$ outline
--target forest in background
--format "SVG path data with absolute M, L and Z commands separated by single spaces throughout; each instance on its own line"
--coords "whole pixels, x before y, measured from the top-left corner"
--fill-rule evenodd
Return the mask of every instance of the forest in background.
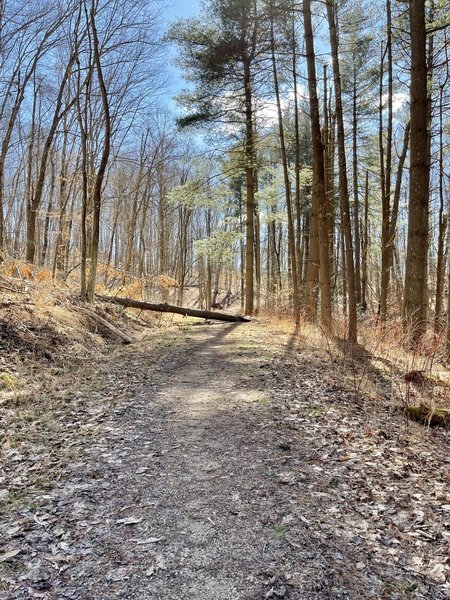
M 343 600 L 443 600 L 450 597 L 450 456 L 448 449 L 450 418 L 450 163 L 449 0 L 321 0 L 203 0 L 198 16 L 177 20 L 166 0 L 0 0 L 0 597 L 12 600 L 113 598 Z
M 407 336 L 418 342 L 427 331 L 449 340 L 448 248 L 449 156 L 449 13 L 446 1 L 374 2 L 259 0 L 206 0 L 198 18 L 180 20 L 163 30 L 164 5 L 156 0 L 78 0 L 74 2 L 33 2 L 2 0 L 0 7 L 0 248 L 3 273 L 55 280 L 73 285 L 84 298 L 92 300 L 96 291 L 205 308 L 234 306 L 249 316 L 263 311 L 291 316 L 296 322 L 303 315 L 332 333 L 345 317 L 347 339 L 356 342 L 361 320 L 403 322 Z M 169 51 L 175 44 L 178 66 L 187 81 L 175 114 L 164 99 Z

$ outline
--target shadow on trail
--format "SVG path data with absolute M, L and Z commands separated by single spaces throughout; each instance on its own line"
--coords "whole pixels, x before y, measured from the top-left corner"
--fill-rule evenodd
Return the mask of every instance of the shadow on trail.
M 401 391 L 393 386 L 394 377 L 401 377 L 401 373 L 398 368 L 393 371 L 390 378 L 382 369 L 378 368 L 373 364 L 375 360 L 380 360 L 392 368 L 394 367 L 385 359 L 375 356 L 360 344 L 351 344 L 346 339 L 340 338 L 336 338 L 335 342 L 341 354 L 341 359 L 348 370 L 354 373 L 355 381 L 355 394 L 359 396 L 359 394 L 364 392 L 364 384 L 365 380 L 369 381 L 377 392 L 386 399 L 392 399 L 392 394 L 400 401 L 400 395 Z
M 285 352 L 285 356 L 292 354 L 295 351 L 299 350 L 299 339 L 301 332 L 301 327 L 300 323 L 296 323 L 293 331 L 286 345 Z
M 111 413 L 93 454 L 97 476 L 83 500 L 88 510 L 81 513 L 85 529 L 74 527 L 71 505 L 63 505 L 61 518 L 72 537 L 71 543 L 86 544 L 89 552 L 62 573 L 56 598 L 78 600 L 142 599 L 163 600 L 261 600 L 268 597 L 289 600 L 347 600 L 395 598 L 396 588 L 409 585 L 408 575 L 394 565 L 389 572 L 373 558 L 373 551 L 362 533 L 354 531 L 334 516 L 336 479 L 332 473 L 335 463 L 323 459 L 337 450 L 339 441 L 331 434 L 324 449 L 317 441 L 321 425 L 305 412 L 293 427 L 290 410 L 274 415 L 268 398 L 280 391 L 259 367 L 274 355 L 251 325 L 235 323 L 198 331 L 161 363 L 159 379 L 150 385 L 142 370 L 135 370 L 130 383 L 130 395 L 121 409 Z M 323 383 L 319 376 L 310 375 L 310 390 L 320 395 Z M 292 332 L 283 360 L 296 349 L 299 331 Z M 80 476 L 85 477 L 83 464 Z
M 313 445 L 314 432 L 307 427 L 295 433 L 286 425 L 275 423 L 266 399 L 270 391 L 259 369 L 260 360 L 266 360 L 261 341 L 239 335 L 237 324 L 213 332 L 205 331 L 206 339 L 193 343 L 181 358 L 177 368 L 161 385 L 160 403 L 169 408 L 155 433 L 155 420 L 147 434 L 141 426 L 141 438 L 152 436 L 161 456 L 151 489 L 147 493 L 147 503 L 159 505 L 153 517 L 156 530 L 170 533 L 163 547 L 173 553 L 181 532 L 183 543 L 195 554 L 178 570 L 177 581 L 156 577 L 149 588 L 155 596 L 180 599 L 199 598 L 206 600 L 258 600 L 271 597 L 300 600 L 306 597 L 311 600 L 349 598 L 353 596 L 336 591 L 350 586 L 346 563 L 356 563 L 361 557 L 362 547 L 356 552 L 343 548 L 338 532 L 316 536 L 316 528 L 322 519 L 316 495 L 317 475 L 305 460 Z M 342 556 L 342 562 L 335 561 L 338 555 Z M 308 510 L 308 519 L 301 519 Z

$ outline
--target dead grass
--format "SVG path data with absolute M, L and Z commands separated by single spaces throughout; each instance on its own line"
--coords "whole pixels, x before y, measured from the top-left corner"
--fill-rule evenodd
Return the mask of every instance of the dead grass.
M 322 328 L 303 319 L 297 326 L 290 319 L 263 315 L 270 325 L 286 336 L 289 351 L 302 351 L 327 361 L 330 371 L 345 388 L 352 392 L 355 402 L 359 402 L 363 397 L 376 403 L 388 401 L 393 405 L 406 407 L 411 404 L 425 404 L 431 411 L 440 408 L 450 408 L 450 374 L 445 357 L 445 336 L 436 334 L 431 326 L 428 333 L 419 345 L 412 349 L 408 346 L 409 332 L 404 331 L 400 320 L 381 324 L 376 318 L 361 320 L 359 327 L 359 343 L 354 346 L 345 341 L 346 324 L 344 319 L 338 319 L 335 325 L 335 335 L 331 336 Z M 406 374 L 417 372 L 422 375 L 425 384 L 421 386 L 407 380 Z
M 69 374 L 83 364 L 100 360 L 103 354 L 120 343 L 78 309 L 79 301 L 76 285 L 66 285 L 52 279 L 48 271 L 32 270 L 29 265 L 14 260 L 2 264 L 0 272 L 0 402 L 2 406 L 8 405 L 19 406 L 32 402 L 38 405 L 38 390 L 51 391 L 52 382 L 57 381 L 59 386 L 65 373 Z M 162 326 L 160 316 L 141 315 L 136 311 L 125 311 L 118 307 L 95 302 L 93 309 L 120 329 L 130 332 L 136 340 Z
M 424 403 L 432 409 L 450 407 L 450 375 L 443 351 L 445 339 L 434 332 L 432 327 L 419 346 L 412 350 L 407 345 L 408 332 L 404 333 L 400 319 L 382 325 L 376 317 L 360 319 L 359 328 L 359 343 L 355 348 L 345 341 L 345 318 L 337 318 L 335 322 L 335 336 L 330 336 L 321 327 L 310 323 L 304 319 L 296 326 L 288 316 L 282 317 L 262 313 L 260 318 L 285 337 L 286 351 L 302 351 L 327 361 L 330 372 L 345 388 L 351 391 L 357 403 L 363 396 L 375 402 L 389 401 L 394 404 Z M 79 284 L 78 270 L 72 271 L 64 281 L 53 280 L 49 269 L 35 269 L 25 263 L 11 260 L 3 263 L 0 270 L 0 350 L 3 356 L 0 362 L 1 388 L 10 388 L 5 381 L 16 377 L 15 389 L 22 387 L 23 381 L 29 381 L 28 374 L 37 372 L 42 364 L 55 369 L 100 354 L 117 342 L 77 309 Z M 190 327 L 194 321 L 173 315 L 166 316 L 132 309 L 124 310 L 118 306 L 96 303 L 93 309 L 138 340 L 149 331 L 163 327 Z M 175 284 L 174 280 L 164 275 L 154 278 L 134 278 L 119 270 L 100 264 L 98 292 L 141 299 L 148 295 L 149 290 L 171 290 Z M 421 389 L 405 379 L 405 374 L 416 371 L 424 376 L 426 383 Z

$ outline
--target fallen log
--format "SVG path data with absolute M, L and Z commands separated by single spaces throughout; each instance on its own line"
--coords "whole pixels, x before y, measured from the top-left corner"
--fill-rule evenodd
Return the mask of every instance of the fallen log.
M 434 427 L 438 426 L 445 427 L 450 427 L 450 410 L 447 409 L 431 408 L 422 404 L 418 406 L 408 406 L 405 410 L 409 418 L 428 426 Z
M 114 325 L 96 313 L 84 307 L 78 307 L 78 310 L 102 326 L 115 336 L 122 340 L 123 344 L 130 344 L 134 342 L 134 339 L 119 329 Z
M 95 296 L 100 300 L 117 304 L 129 308 L 134 308 L 142 310 L 148 310 L 156 312 L 163 312 L 179 314 L 183 316 L 188 316 L 206 319 L 217 320 L 231 322 L 248 322 L 252 320 L 247 317 L 212 311 L 187 308 L 163 303 L 150 303 L 127 298 L 99 295 Z

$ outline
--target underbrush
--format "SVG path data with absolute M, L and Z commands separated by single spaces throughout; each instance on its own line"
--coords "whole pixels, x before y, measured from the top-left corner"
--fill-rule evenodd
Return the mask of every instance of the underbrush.
M 91 317 L 81 306 L 79 296 L 79 269 L 73 269 L 60 279 L 54 279 L 49 269 L 36 269 L 17 260 L 3 262 L 0 268 L 0 394 L 10 396 L 23 386 L 23 381 L 33 381 L 42 369 L 62 371 L 69 365 L 92 359 L 120 341 L 96 319 L 96 315 L 138 340 L 155 328 L 185 322 L 179 318 L 133 309 L 124 309 L 113 304 L 96 301 L 89 306 Z M 302 319 L 298 325 L 293 324 L 289 316 L 281 317 L 266 312 L 261 314 L 287 335 L 287 351 L 302 348 L 326 361 L 328 371 L 351 393 L 356 403 L 367 397 L 374 402 L 386 400 L 408 413 L 413 406 L 424 406 L 430 415 L 440 409 L 450 410 L 450 373 L 445 352 L 445 333 L 437 334 L 432 323 L 419 344 L 412 349 L 408 342 L 411 332 L 404 330 L 401 319 L 392 319 L 386 323 L 381 323 L 376 316 L 361 316 L 359 323 L 359 343 L 355 346 L 345 341 L 347 323 L 342 315 L 335 315 L 333 337 L 320 327 Z M 176 282 L 166 275 L 136 279 L 113 267 L 99 263 L 97 291 L 102 294 L 142 300 L 175 294 Z M 190 291 L 185 303 L 194 303 L 193 296 Z
M 160 315 L 145 313 L 97 301 L 90 304 L 87 312 L 79 296 L 79 281 L 75 275 L 69 276 L 66 281 L 52 279 L 52 273 L 45 269 L 35 269 L 19 261 L 5 261 L 0 267 L 0 405 L 17 402 L 23 396 L 35 395 L 48 377 L 59 377 L 83 364 L 100 360 L 103 354 L 121 342 L 95 315 L 138 340 L 166 322 Z M 119 287 L 108 289 L 108 293 L 116 295 L 121 292 L 129 297 L 139 297 L 143 294 L 142 282 L 121 280 Z M 104 284 L 99 284 L 99 291 L 105 292 Z
M 346 323 L 343 318 L 335 318 L 335 327 L 333 336 L 320 327 L 303 319 L 296 326 L 290 319 L 269 316 L 269 320 L 289 336 L 288 350 L 301 350 L 326 360 L 327 367 L 343 387 L 351 392 L 355 403 L 360 403 L 364 398 L 376 402 L 388 402 L 414 419 L 417 407 L 422 407 L 419 420 L 433 424 L 431 417 L 443 410 L 445 423 L 450 416 L 450 372 L 445 350 L 445 333 L 436 334 L 431 323 L 424 338 L 412 349 L 409 342 L 411 336 L 409 331 L 405 331 L 400 319 L 381 324 L 376 317 L 361 319 L 359 326 L 359 341 L 357 345 L 350 344 L 345 340 Z

